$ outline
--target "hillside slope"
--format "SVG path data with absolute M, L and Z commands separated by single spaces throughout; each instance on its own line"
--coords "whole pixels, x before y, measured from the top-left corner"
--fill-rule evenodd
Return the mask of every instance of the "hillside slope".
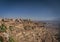
M 2 24 L 6 26 L 6 28 L 7 28 L 5 32 L 1 32 L 0 30 L 0 36 L 4 38 L 2 39 L 5 41 L 3 42 L 8 42 L 6 41 L 10 42 L 8 41 L 9 39 L 9 37 L 12 37 L 14 40 L 14 42 L 59 42 L 58 39 L 55 39 L 59 36 L 55 36 L 58 34 L 58 30 L 50 28 L 48 28 L 46 27 L 46 23 L 45 22 L 41 22 L 40 20 L 40 22 L 29 20 L 31 19 L 0 19 L 0 27 Z M 8 38 L 8 39 L 6 39 L 3 37 L 7 36 L 5 37 Z M 3 36 L 1 36 L 2 34 Z M 4 36 L 4 35 L 5 35 L 5 36 Z

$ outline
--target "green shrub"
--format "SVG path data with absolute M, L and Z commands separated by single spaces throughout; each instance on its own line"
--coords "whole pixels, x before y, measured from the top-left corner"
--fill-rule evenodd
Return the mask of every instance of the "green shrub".
M 9 42 L 14 42 L 14 39 L 11 37 L 9 37 Z
M 4 22 L 4 19 L 1 20 Z
M 3 39 L 0 35 L 0 42 L 3 42 Z
M 13 26 L 9 26 L 9 30 L 12 31 L 14 30 Z
M 3 23 L 0 27 L 0 32 L 6 32 L 6 28 L 7 29 L 5 25 Z
M 31 27 L 29 26 L 25 26 L 24 29 L 27 30 L 31 30 Z

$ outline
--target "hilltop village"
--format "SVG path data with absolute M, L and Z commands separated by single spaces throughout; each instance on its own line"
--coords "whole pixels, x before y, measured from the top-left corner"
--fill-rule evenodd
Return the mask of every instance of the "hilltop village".
M 58 42 L 58 39 L 57 41 L 55 36 L 54 37 L 55 34 L 54 32 L 54 36 L 53 34 L 52 36 L 53 33 L 52 33 L 45 27 L 46 23 L 41 21 L 33 21 L 30 19 L 13 19 L 3 18 L 5 19 L 1 18 L 0 21 L 0 39 L 3 39 L 1 40 L 0 41 L 3 42 Z M 3 28 L 3 29 L 2 30 L 2 28 Z

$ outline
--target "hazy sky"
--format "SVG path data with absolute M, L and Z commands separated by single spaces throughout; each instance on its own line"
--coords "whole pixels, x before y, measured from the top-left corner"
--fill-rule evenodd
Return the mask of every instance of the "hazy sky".
M 21 1 L 15 0 L 11 1 L 13 0 L 9 1 L 7 0 L 5 1 L 0 1 L 0 17 L 11 18 L 19 18 L 17 17 L 24 18 L 30 18 L 36 20 L 51 20 L 55 19 L 60 18 L 60 1 L 56 0 L 56 1 L 49 0 L 41 1 L 34 0 L 36 1 L 32 0 L 29 1 L 25 0 Z

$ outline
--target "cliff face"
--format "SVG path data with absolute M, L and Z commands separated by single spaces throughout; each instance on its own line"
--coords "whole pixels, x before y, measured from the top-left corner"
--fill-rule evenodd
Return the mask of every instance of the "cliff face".
M 46 23 L 43 22 L 36 22 L 31 20 L 27 20 L 26 19 L 24 20 L 24 19 L 0 19 L 0 25 L 3 24 L 6 26 L 7 29 L 6 29 L 6 32 L 5 33 L 7 33 L 7 35 L 6 36 L 9 35 L 8 37 L 5 38 L 9 38 L 10 36 L 13 37 L 13 38 L 15 42 L 58 42 L 58 40 L 55 38 L 55 34 L 57 34 L 59 32 L 55 30 L 53 30 L 53 31 L 56 31 L 52 33 L 52 30 L 51 29 L 48 29 L 45 27 Z M 56 33 L 55 32 L 56 32 Z M 1 35 L 2 35 L 2 34 Z M 5 34 L 4 34 L 5 35 Z M 2 37 L 3 37 L 3 36 Z

